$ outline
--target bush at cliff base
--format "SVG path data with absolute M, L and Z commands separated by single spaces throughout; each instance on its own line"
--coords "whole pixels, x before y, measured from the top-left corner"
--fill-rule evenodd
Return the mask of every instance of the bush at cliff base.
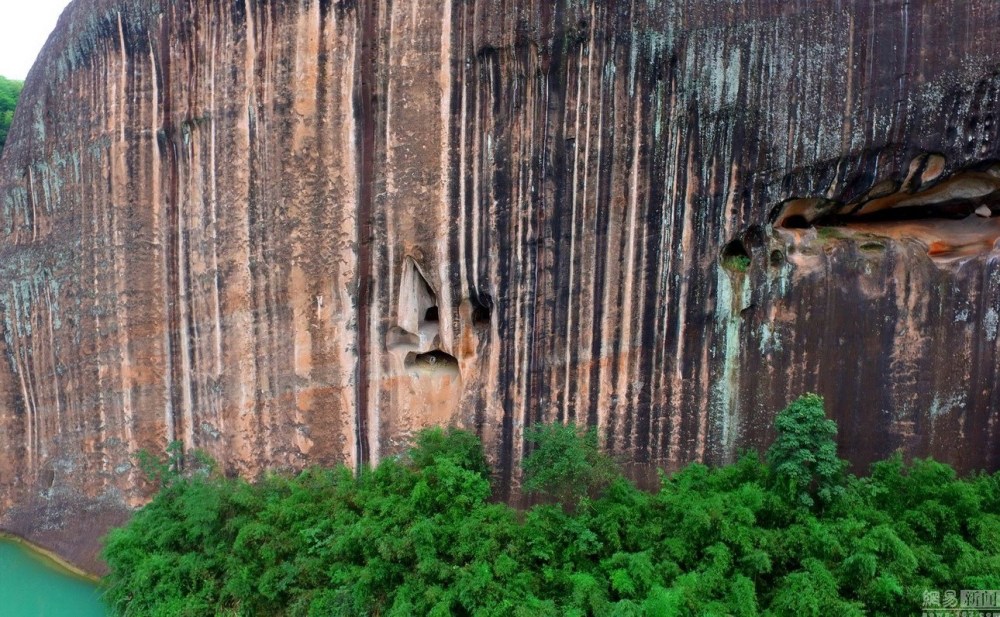
M 522 512 L 491 500 L 490 472 L 477 437 L 461 431 L 434 429 L 421 433 L 407 456 L 389 459 L 356 475 L 346 468 L 307 470 L 294 477 L 274 475 L 255 483 L 221 477 L 204 458 L 194 466 L 175 451 L 167 461 L 144 457 L 144 465 L 163 489 L 129 523 L 108 535 L 104 555 L 110 567 L 105 596 L 113 614 L 142 616 L 511 615 L 788 615 L 805 616 L 918 615 L 948 590 L 1000 589 L 1000 474 L 958 478 L 950 467 L 930 460 L 904 464 L 899 456 L 873 466 L 867 478 L 849 476 L 835 453 L 835 426 L 824 417 L 821 398 L 807 394 L 777 416 L 777 440 L 763 460 L 752 453 L 721 469 L 693 463 L 672 476 L 664 474 L 656 493 L 638 491 L 597 448 L 597 437 L 568 426 L 538 426 L 527 434 L 534 448 L 525 460 L 525 486 L 537 492 L 542 503 Z

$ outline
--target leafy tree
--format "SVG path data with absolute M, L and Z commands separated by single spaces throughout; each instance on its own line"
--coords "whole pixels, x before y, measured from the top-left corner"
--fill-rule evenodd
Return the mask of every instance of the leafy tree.
M 824 506 L 844 491 L 841 482 L 846 463 L 837 457 L 836 440 L 837 429 L 834 422 L 826 418 L 822 398 L 812 393 L 800 397 L 778 414 L 775 420 L 776 439 L 766 454 L 778 490 L 804 507 L 813 507 L 817 498 Z
M 557 424 L 536 424 L 526 430 L 524 439 L 536 447 L 523 461 L 524 477 L 524 489 L 528 492 L 536 492 L 551 497 L 567 508 L 573 509 L 586 497 L 592 497 L 609 484 L 619 473 L 612 459 L 599 449 L 596 428 L 584 430 L 571 423 L 567 425 Z
M 22 82 L 10 80 L 0 76 L 0 152 L 2 152 L 13 117 L 16 106 L 23 86 Z

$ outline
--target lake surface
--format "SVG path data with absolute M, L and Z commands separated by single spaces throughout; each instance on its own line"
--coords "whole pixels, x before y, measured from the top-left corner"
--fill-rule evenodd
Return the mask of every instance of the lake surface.
M 59 567 L 55 562 L 19 543 L 6 539 L 0 539 L 0 614 L 4 617 L 105 617 L 106 611 L 100 599 L 100 593 L 96 584 Z

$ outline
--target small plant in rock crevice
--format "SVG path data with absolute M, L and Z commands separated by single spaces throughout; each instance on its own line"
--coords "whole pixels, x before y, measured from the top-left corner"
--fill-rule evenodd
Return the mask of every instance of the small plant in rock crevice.
M 748 271 L 751 263 L 751 259 L 749 256 L 741 255 L 725 256 L 722 261 L 723 267 L 729 270 L 744 273 Z

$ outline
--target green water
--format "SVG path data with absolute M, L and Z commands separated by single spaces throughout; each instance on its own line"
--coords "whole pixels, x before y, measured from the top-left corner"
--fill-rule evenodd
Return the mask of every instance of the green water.
M 104 617 L 106 613 L 95 584 L 60 568 L 50 560 L 13 541 L 0 538 L 0 614 L 4 617 Z

